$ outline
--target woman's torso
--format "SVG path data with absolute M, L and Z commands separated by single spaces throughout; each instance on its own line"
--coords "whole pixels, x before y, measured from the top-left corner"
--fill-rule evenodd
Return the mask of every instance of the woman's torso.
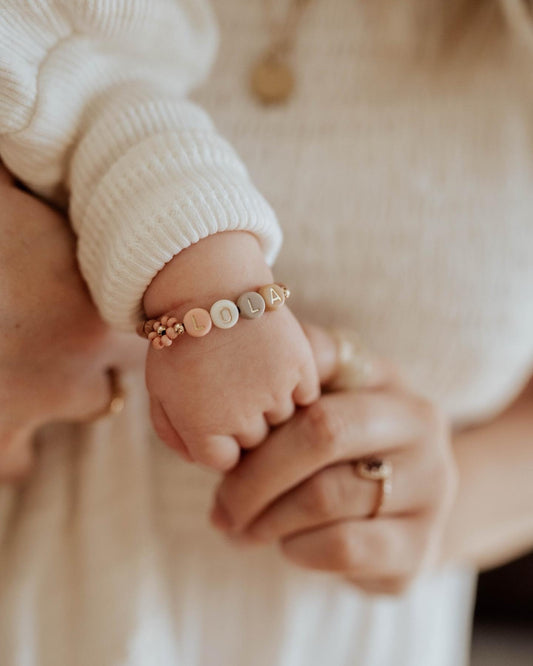
M 307 320 L 356 328 L 368 346 L 396 360 L 417 390 L 439 401 L 457 422 L 477 421 L 502 408 L 515 394 L 533 369 L 533 261 L 533 105 L 517 55 L 487 27 L 487 36 L 465 32 L 463 40 L 440 65 L 427 49 L 438 37 L 438 12 L 424 11 L 422 0 L 406 0 L 391 9 L 391 3 L 338 0 L 310 2 L 297 32 L 294 65 L 297 89 L 287 106 L 265 108 L 255 102 L 248 88 L 249 70 L 269 42 L 262 3 L 234 0 L 215 4 L 221 30 L 220 55 L 212 75 L 196 98 L 206 107 L 221 130 L 240 152 L 256 183 L 279 215 L 286 239 L 274 273 L 293 287 L 295 311 Z M 287 2 L 270 2 L 281 17 Z

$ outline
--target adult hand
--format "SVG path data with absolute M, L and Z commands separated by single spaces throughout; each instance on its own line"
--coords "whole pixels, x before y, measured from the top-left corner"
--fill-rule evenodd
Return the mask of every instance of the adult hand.
M 85 419 L 105 408 L 111 395 L 105 368 L 134 363 L 137 345 L 132 346 L 133 336 L 120 336 L 112 332 L 99 317 L 77 268 L 75 256 L 74 240 L 64 217 L 32 195 L 18 188 L 7 171 L 0 164 L 0 285 L 0 481 L 15 479 L 27 472 L 32 462 L 32 435 L 39 426 L 52 421 L 76 421 Z
M 404 590 L 417 574 L 437 560 L 441 539 L 456 487 L 456 476 L 447 421 L 436 407 L 403 387 L 385 363 L 376 359 L 369 359 L 364 387 L 324 395 L 314 404 L 298 412 L 289 422 L 275 430 L 259 448 L 248 453 L 235 469 L 226 474 L 218 490 L 212 520 L 216 526 L 232 534 L 263 542 L 279 541 L 286 558 L 303 567 L 343 574 L 368 593 L 396 594 Z M 378 482 L 359 478 L 353 463 L 369 457 L 389 460 L 393 467 L 392 489 L 377 518 L 369 519 L 377 499 Z M 335 373 L 337 364 L 334 343 L 324 331 L 313 327 L 309 333 L 323 384 L 327 384 Z

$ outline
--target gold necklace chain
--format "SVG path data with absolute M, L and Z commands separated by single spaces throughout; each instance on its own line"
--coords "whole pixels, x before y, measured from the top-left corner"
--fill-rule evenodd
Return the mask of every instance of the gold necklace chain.
M 294 75 L 289 60 L 295 45 L 297 31 L 304 13 L 313 0 L 289 0 L 289 5 L 284 17 L 280 19 L 274 16 L 272 0 L 263 0 L 263 11 L 265 24 L 269 35 L 269 46 L 252 68 L 250 81 L 251 89 L 257 99 L 264 104 L 278 104 L 287 100 L 293 91 L 294 87 Z

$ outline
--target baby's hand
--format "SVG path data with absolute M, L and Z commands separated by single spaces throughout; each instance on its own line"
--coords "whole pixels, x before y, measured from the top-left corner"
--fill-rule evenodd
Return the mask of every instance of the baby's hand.
M 194 338 L 185 334 L 176 339 L 171 347 L 160 350 L 149 348 L 146 371 L 153 424 L 160 438 L 190 459 L 220 470 L 228 470 L 239 460 L 240 449 L 256 446 L 267 436 L 269 426 L 280 424 L 291 417 L 296 405 L 308 405 L 319 397 L 319 382 L 310 346 L 302 329 L 286 305 L 285 305 L 254 320 L 242 318 L 229 330 L 214 328 L 204 337 Z M 173 310 L 181 322 L 184 313 L 194 307 L 209 308 L 214 302 L 223 298 L 234 300 L 242 293 L 273 282 L 272 274 L 266 265 L 256 239 L 248 232 L 223 232 L 207 238 L 192 246 L 173 259 L 155 278 L 145 295 L 145 310 L 149 317 Z

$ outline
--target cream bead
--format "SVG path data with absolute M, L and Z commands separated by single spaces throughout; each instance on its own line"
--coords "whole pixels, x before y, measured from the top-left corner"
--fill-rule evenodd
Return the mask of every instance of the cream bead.
M 215 327 L 222 329 L 228 329 L 234 326 L 237 322 L 239 318 L 239 311 L 234 302 L 226 299 L 222 299 L 213 304 L 210 310 L 210 316 Z

